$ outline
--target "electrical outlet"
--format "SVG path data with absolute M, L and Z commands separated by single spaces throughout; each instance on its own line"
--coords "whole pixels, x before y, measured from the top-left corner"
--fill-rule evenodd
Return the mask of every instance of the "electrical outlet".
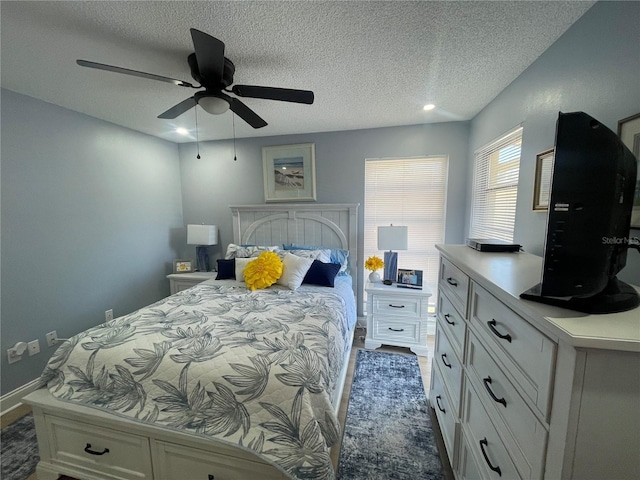
M 53 331 L 46 334 L 46 340 L 47 344 L 49 347 L 54 346 L 58 343 L 57 331 Z
M 36 339 L 28 343 L 28 346 L 29 356 L 32 356 L 37 354 L 41 352 L 40 351 L 39 340 Z
M 108 322 L 112 320 L 113 320 L 113 311 L 114 310 L 110 309 L 106 311 L 105 312 L 105 321 Z

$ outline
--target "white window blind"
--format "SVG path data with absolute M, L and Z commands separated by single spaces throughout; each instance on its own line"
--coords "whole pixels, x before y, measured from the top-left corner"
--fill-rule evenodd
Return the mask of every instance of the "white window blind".
M 492 238 L 504 240 L 509 242 L 513 242 L 516 207 L 522 136 L 522 127 L 518 127 L 497 140 L 477 150 L 474 155 L 474 174 L 470 232 L 469 238 Z
M 448 156 L 430 156 L 421 158 L 389 159 L 367 159 L 365 166 L 364 245 L 364 259 L 374 255 L 383 258 L 384 253 L 377 249 L 377 227 L 392 225 L 408 226 L 408 250 L 398 252 L 398 268 L 423 269 L 423 283 L 429 286 L 433 294 L 429 301 L 434 304 L 437 297 L 437 283 L 439 263 L 439 255 L 434 244 L 444 242 L 445 211 L 448 164 Z M 370 271 L 364 270 L 365 278 Z

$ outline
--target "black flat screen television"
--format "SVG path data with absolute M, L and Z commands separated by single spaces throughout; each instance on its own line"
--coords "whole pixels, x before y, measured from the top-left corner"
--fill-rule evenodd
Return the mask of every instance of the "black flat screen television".
M 637 160 L 616 134 L 598 121 L 583 112 L 561 113 L 557 119 L 554 160 L 547 220 L 541 283 L 522 293 L 522 298 L 588 313 L 611 313 L 629 310 L 640 305 L 640 297 L 633 287 L 617 279 L 617 275 L 626 264 L 633 201 L 637 172 Z

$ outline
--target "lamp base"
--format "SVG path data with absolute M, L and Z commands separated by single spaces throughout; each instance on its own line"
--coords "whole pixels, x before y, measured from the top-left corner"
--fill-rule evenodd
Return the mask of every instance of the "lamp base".
M 208 246 L 196 246 L 196 265 L 198 271 L 206 271 L 206 272 L 210 271 L 210 267 L 209 248 Z
M 384 280 L 388 280 L 393 282 L 397 282 L 397 252 L 389 251 L 384 252 L 384 272 L 383 274 Z

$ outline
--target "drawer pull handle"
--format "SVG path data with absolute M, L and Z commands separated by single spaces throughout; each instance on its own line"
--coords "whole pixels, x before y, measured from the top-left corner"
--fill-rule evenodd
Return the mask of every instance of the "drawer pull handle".
M 89 443 L 87 443 L 85 448 L 84 449 L 85 452 L 89 454 L 99 456 L 109 453 L 109 449 L 107 448 L 105 448 L 102 452 L 94 451 L 96 450 L 91 450 L 91 444 Z
M 490 469 L 495 472 L 500 476 L 501 476 L 501 470 L 499 466 L 494 467 L 491 463 L 488 457 L 484 447 L 488 445 L 488 443 L 486 437 L 482 440 L 480 440 L 480 446 L 485 460 Z
M 495 394 L 491 389 L 489 385 L 493 382 L 490 376 L 483 379 L 484 384 L 487 391 L 491 397 L 495 402 L 503 404 L 505 408 L 507 407 L 507 403 L 505 399 L 503 398 L 498 398 Z
M 390 330 L 396 332 L 402 332 L 405 330 L 403 329 L 396 329 L 389 327 L 387 328 Z
M 497 323 L 494 318 L 492 320 L 487 322 L 488 325 L 491 331 L 497 336 L 502 339 L 503 339 L 507 340 L 510 344 L 512 341 L 512 337 L 508 334 L 501 334 L 495 327 Z
M 448 283 L 453 286 L 456 287 L 458 286 L 458 282 L 452 277 L 449 277 L 446 279 L 447 283 Z
M 448 363 L 447 364 L 446 358 L 446 354 L 442 354 L 441 357 L 443 362 L 446 367 L 451 368 L 452 368 L 452 365 Z
M 446 322 L 451 325 L 455 325 L 455 323 L 454 321 L 450 321 L 449 318 L 452 315 L 448 314 L 445 314 L 444 317 Z
M 387 306 L 394 308 L 403 308 L 406 306 L 402 305 L 396 305 L 390 304 Z
M 445 409 L 442 408 L 440 404 L 440 401 L 441 397 L 439 394 L 437 397 L 436 395 L 436 400 L 437 406 L 440 411 L 444 413 L 446 413 Z

